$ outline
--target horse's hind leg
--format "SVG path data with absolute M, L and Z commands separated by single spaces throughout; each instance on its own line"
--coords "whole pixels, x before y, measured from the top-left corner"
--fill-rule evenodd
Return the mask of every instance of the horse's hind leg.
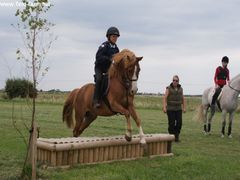
M 232 138 L 231 132 L 232 130 L 232 123 L 234 115 L 234 113 L 232 112 L 230 113 L 229 114 L 229 120 L 228 133 L 228 137 L 231 138 Z
M 203 106 L 204 123 L 204 133 L 205 135 L 210 134 L 211 128 L 211 121 L 213 117 L 215 112 L 213 111 L 210 112 L 210 114 L 208 113 L 209 107 L 209 105 L 204 105 L 206 106 Z
M 75 110 L 75 126 L 73 130 L 73 135 L 74 137 L 78 137 L 80 134 L 79 130 L 81 125 L 84 118 L 84 114 L 85 114 L 82 109 L 80 109 L 82 110 L 79 109 Z
M 210 107 L 207 106 L 203 106 L 203 110 L 204 122 L 204 134 L 206 135 L 208 130 L 207 129 L 207 122 L 208 108 Z
M 84 120 L 83 120 L 79 129 L 79 134 L 80 134 L 94 121 L 97 117 L 98 116 L 92 113 L 88 112 L 85 114 Z
M 222 112 L 222 129 L 221 133 L 222 133 L 221 137 L 223 138 L 225 134 L 226 118 L 226 115 L 227 113 L 224 109 Z
M 207 133 L 210 134 L 211 128 L 211 122 L 213 117 L 215 113 L 215 109 L 212 109 L 211 107 L 209 118 L 208 116 L 207 125 L 208 125 L 207 129 Z

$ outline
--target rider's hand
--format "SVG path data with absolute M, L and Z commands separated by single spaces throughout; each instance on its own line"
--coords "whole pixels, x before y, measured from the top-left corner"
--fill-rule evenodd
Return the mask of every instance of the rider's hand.
M 163 107 L 163 112 L 166 113 L 167 111 L 166 112 L 166 107 Z
M 186 108 L 184 106 L 183 111 L 183 113 L 186 113 Z

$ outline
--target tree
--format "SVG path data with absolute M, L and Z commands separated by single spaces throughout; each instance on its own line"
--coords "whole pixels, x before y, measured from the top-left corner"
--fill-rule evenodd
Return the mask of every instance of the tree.
M 19 48 L 16 52 L 18 60 L 24 60 L 26 65 L 27 73 L 31 74 L 33 85 L 33 89 L 37 89 L 37 85 L 39 82 L 39 77 L 45 75 L 49 68 L 50 67 L 44 67 L 43 63 L 47 55 L 54 40 L 56 39 L 51 32 L 50 34 L 50 28 L 55 25 L 46 20 L 46 15 L 47 11 L 53 6 L 46 0 L 22 0 L 22 4 L 24 5 L 23 9 L 17 9 L 15 16 L 19 17 L 19 22 L 16 28 L 21 35 L 25 48 L 24 50 Z M 34 96 L 32 99 L 32 111 L 31 126 L 29 138 L 28 148 L 25 162 L 23 167 L 22 176 L 24 176 L 25 169 L 27 163 L 30 163 L 32 168 L 32 179 L 36 179 L 36 150 L 37 128 L 35 114 L 36 110 L 35 101 L 36 97 Z
M 18 97 L 24 98 L 28 97 L 32 98 L 37 96 L 37 90 L 33 88 L 33 83 L 23 78 L 23 79 L 18 78 L 14 78 L 12 79 L 8 79 L 6 80 L 5 91 L 7 93 L 7 97 L 10 99 L 12 99 Z

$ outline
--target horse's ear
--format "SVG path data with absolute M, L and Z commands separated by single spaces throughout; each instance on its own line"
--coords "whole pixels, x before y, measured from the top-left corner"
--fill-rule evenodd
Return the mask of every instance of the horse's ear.
M 140 61 L 144 58 L 142 57 L 136 57 L 137 62 L 138 61 Z
M 116 64 L 120 63 L 120 62 L 122 58 L 120 53 L 116 53 L 118 54 L 114 54 L 113 58 L 111 59 L 113 59 L 113 63 Z

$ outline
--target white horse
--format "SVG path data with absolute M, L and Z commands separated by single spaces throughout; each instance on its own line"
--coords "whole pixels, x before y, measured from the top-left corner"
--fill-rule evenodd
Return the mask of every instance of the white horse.
M 218 98 L 221 110 L 222 110 L 222 129 L 221 133 L 223 138 L 225 134 L 226 118 L 227 113 L 229 113 L 228 137 L 230 138 L 232 137 L 231 132 L 232 128 L 232 124 L 234 113 L 237 108 L 238 104 L 238 97 L 240 93 L 240 74 L 239 74 L 233 78 L 228 84 L 223 87 L 221 92 Z M 198 119 L 202 120 L 204 123 L 204 133 L 206 134 L 210 133 L 211 129 L 211 121 L 214 115 L 215 111 L 216 110 L 211 109 L 210 115 L 208 115 L 208 110 L 210 107 L 212 100 L 213 95 L 215 91 L 215 87 L 211 87 L 207 89 L 203 92 L 202 99 L 202 104 L 199 111 L 198 115 Z

